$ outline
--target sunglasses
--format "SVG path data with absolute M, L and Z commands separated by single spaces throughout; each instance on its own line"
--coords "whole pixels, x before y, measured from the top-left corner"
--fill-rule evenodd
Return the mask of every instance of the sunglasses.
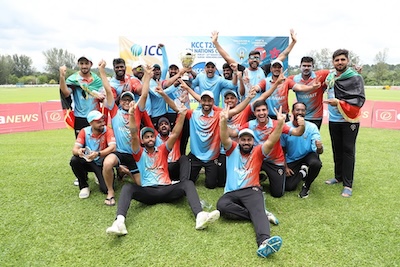
M 143 68 L 142 67 L 138 67 L 134 69 L 138 72 L 142 72 L 143 70 Z
M 260 60 L 260 57 L 258 56 L 251 55 L 250 57 L 249 55 L 249 59 L 254 60 Z

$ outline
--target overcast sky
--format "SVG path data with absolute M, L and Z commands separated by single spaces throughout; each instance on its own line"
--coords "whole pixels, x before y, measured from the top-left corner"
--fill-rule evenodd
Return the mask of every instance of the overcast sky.
M 220 35 L 233 36 L 289 36 L 289 31 L 292 27 L 297 34 L 298 42 L 289 57 L 289 65 L 298 65 L 301 57 L 308 54 L 312 50 L 327 48 L 332 52 L 339 48 L 346 48 L 356 53 L 360 58 L 361 64 L 374 64 L 375 55 L 387 49 L 387 64 L 400 64 L 400 39 L 399 35 L 400 19 L 399 12 L 394 0 L 366 1 L 338 0 L 334 1 L 315 0 L 303 1 L 298 0 L 280 1 L 259 0 L 235 1 L 204 0 L 200 1 L 166 0 L 141 1 L 133 0 L 128 1 L 120 0 L 115 1 L 69 0 L 65 1 L 47 0 L 0 0 L 0 55 L 25 55 L 31 58 L 36 69 L 42 71 L 45 64 L 45 59 L 42 52 L 53 48 L 64 49 L 78 57 L 83 54 L 91 56 L 95 65 L 101 59 L 105 59 L 109 68 L 113 58 L 119 56 L 119 37 L 123 36 L 133 40 L 137 36 L 159 36 L 162 44 L 162 36 L 209 36 L 213 30 L 218 30 Z

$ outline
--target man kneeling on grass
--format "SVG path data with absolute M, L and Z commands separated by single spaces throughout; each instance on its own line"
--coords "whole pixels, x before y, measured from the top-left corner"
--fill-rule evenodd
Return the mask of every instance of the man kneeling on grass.
M 171 202 L 181 198 L 186 195 L 189 204 L 196 218 L 196 224 L 195 228 L 198 230 L 206 228 L 208 224 L 217 220 L 220 216 L 220 212 L 216 210 L 209 212 L 202 211 L 200 200 L 194 184 L 188 177 L 179 181 L 172 183 L 168 171 L 168 155 L 182 130 L 185 117 L 187 110 L 184 106 L 180 109 L 176 124 L 168 140 L 156 148 L 155 143 L 156 138 L 153 128 L 147 127 L 142 128 L 139 134 L 134 114 L 135 110 L 133 101 L 131 101 L 129 111 L 129 123 L 132 139 L 133 156 L 138 166 L 141 178 L 140 185 L 129 183 L 124 184 L 121 190 L 120 199 L 118 203 L 117 214 L 116 219 L 111 227 L 107 228 L 106 233 L 121 235 L 127 235 L 127 230 L 125 224 L 125 220 L 132 198 L 145 204 L 151 205 L 159 203 Z
M 264 258 L 280 249 L 282 242 L 281 237 L 277 236 L 270 237 L 270 226 L 265 209 L 265 204 L 262 190 L 259 179 L 259 175 L 263 161 L 280 137 L 284 123 L 285 117 L 282 113 L 282 106 L 278 111 L 275 109 L 277 115 L 278 123 L 276 127 L 265 142 L 259 145 L 254 146 L 254 132 L 250 129 L 246 128 L 241 130 L 238 135 L 238 142 L 233 141 L 229 136 L 227 125 L 229 106 L 227 106 L 220 116 L 220 132 L 221 142 L 226 152 L 227 162 L 226 166 L 227 170 L 227 178 L 224 193 L 217 203 L 217 207 L 223 217 L 229 219 L 250 220 L 253 224 L 256 235 L 256 241 L 258 246 L 257 255 Z

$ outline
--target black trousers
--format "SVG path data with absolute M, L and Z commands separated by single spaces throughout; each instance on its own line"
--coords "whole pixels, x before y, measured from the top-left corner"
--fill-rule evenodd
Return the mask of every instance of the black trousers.
M 329 128 L 332 146 L 333 155 L 334 161 L 334 169 L 335 177 L 339 182 L 343 182 L 343 186 L 352 188 L 354 177 L 355 158 L 356 142 L 357 136 L 359 131 L 360 123 L 338 122 L 329 122 Z
M 105 184 L 104 178 L 102 172 L 102 166 L 97 165 L 95 162 L 88 162 L 83 158 L 78 157 L 73 155 L 70 161 L 70 165 L 74 174 L 79 181 L 79 188 L 81 189 L 87 187 L 88 187 L 87 178 L 88 180 L 88 172 L 94 172 L 97 178 L 98 178 L 100 190 L 105 194 L 107 194 L 108 190 Z
M 322 167 L 322 163 L 317 152 L 313 152 L 308 154 L 303 158 L 293 162 L 288 163 L 288 167 L 293 170 L 294 174 L 291 176 L 286 176 L 285 189 L 287 191 L 292 191 L 296 189 L 298 184 L 303 178 L 302 174 L 299 172 L 302 165 L 305 165 L 309 167 L 308 174 L 305 179 L 305 187 L 309 188 L 318 175 Z
M 256 235 L 256 241 L 258 246 L 266 239 L 270 238 L 270 224 L 265 212 L 265 204 L 261 188 L 257 187 L 250 187 L 233 191 L 224 194 L 217 202 L 217 208 L 223 217 L 229 219 L 246 220 L 250 220 L 253 224 Z

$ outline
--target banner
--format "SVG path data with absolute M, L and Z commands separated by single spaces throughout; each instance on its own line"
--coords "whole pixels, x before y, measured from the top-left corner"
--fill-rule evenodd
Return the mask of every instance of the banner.
M 158 64 L 163 68 L 168 69 L 169 65 L 174 64 L 181 68 L 180 54 L 184 51 L 189 50 L 196 55 L 192 68 L 197 73 L 201 72 L 204 68 L 205 63 L 209 61 L 216 63 L 218 74 L 222 74 L 222 65 L 226 62 L 220 55 L 211 41 L 210 36 L 204 36 L 178 37 L 168 36 L 166 37 L 135 37 L 131 39 L 124 37 L 119 37 L 120 53 L 120 57 L 125 59 L 127 67 L 126 72 L 132 75 L 132 63 L 136 61 L 141 61 L 149 65 Z M 224 50 L 237 62 L 246 67 L 248 66 L 248 53 L 253 50 L 259 50 L 261 55 L 260 66 L 268 63 L 277 57 L 289 44 L 289 37 L 244 36 L 219 36 L 218 41 Z M 163 44 L 167 54 L 168 62 L 167 66 L 163 66 L 162 61 L 163 54 L 158 45 Z M 288 60 L 283 61 L 286 70 L 288 66 Z

